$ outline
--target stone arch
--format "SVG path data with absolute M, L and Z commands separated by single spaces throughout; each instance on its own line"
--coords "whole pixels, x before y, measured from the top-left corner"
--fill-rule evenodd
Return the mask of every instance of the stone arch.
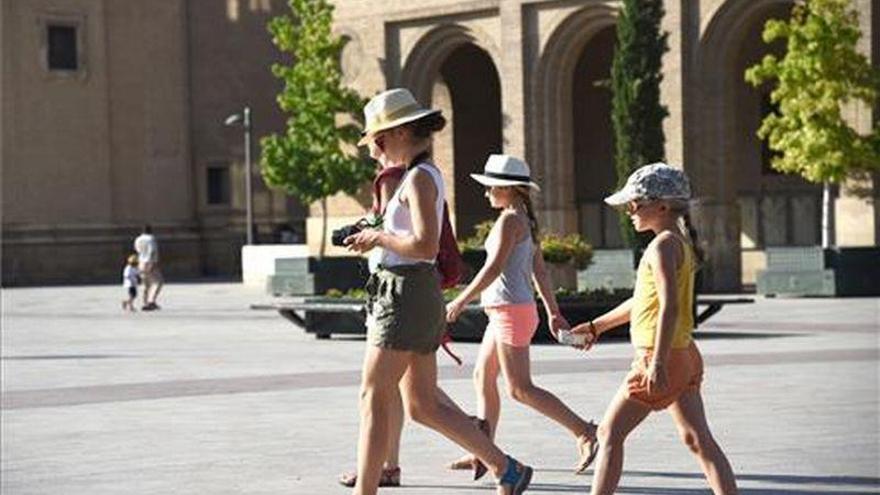
M 431 103 L 433 87 L 435 82 L 439 76 L 441 66 L 456 49 L 468 44 L 477 46 L 489 55 L 495 67 L 500 67 L 500 58 L 497 47 L 486 34 L 479 30 L 456 24 L 444 24 L 431 29 L 420 38 L 406 58 L 401 74 L 401 85 L 410 89 L 418 100 L 427 105 Z
M 693 125 L 686 127 L 685 163 L 699 197 L 695 216 L 700 230 L 708 241 L 707 248 L 709 262 L 704 274 L 705 286 L 715 290 L 735 290 L 740 288 L 744 272 L 741 261 L 743 225 L 743 217 L 739 201 L 741 185 L 745 176 L 752 180 L 762 180 L 759 171 L 757 178 L 744 172 L 744 164 L 755 161 L 753 146 L 760 144 L 754 136 L 755 122 L 746 122 L 745 113 L 756 96 L 743 91 L 743 51 L 748 40 L 767 18 L 792 6 L 793 0 L 767 0 L 760 2 L 745 0 L 727 0 L 709 18 L 698 44 L 694 78 L 695 98 L 692 107 Z M 772 179 L 778 184 L 795 183 L 795 178 Z M 744 139 L 744 132 L 752 133 Z
M 469 174 L 481 170 L 487 154 L 503 152 L 502 129 L 501 90 L 497 51 L 485 35 L 460 25 L 448 24 L 433 28 L 418 41 L 408 57 L 401 75 L 401 84 L 409 88 L 420 102 L 443 111 L 448 123 L 447 127 L 434 138 L 434 153 L 436 162 L 443 171 L 453 224 L 459 236 L 469 236 L 474 225 L 494 216 L 483 195 L 483 189 L 473 182 Z
M 527 128 L 534 130 L 528 133 L 527 157 L 542 185 L 539 206 L 542 216 L 542 225 L 548 229 L 563 232 L 575 232 L 579 231 L 573 178 L 574 166 L 572 96 L 573 72 L 584 48 L 597 33 L 616 24 L 617 8 L 603 4 L 595 4 L 576 11 L 564 19 L 548 38 L 536 68 L 529 80 L 530 110 L 533 120 L 527 123 Z

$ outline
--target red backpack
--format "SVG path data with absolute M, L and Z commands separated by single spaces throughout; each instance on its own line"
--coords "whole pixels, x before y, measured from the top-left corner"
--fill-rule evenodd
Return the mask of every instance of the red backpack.
M 461 280 L 464 269 L 464 262 L 458 247 L 457 241 L 450 222 L 447 202 L 444 201 L 438 256 L 436 260 L 437 268 L 441 276 L 441 288 L 445 289 L 456 286 Z

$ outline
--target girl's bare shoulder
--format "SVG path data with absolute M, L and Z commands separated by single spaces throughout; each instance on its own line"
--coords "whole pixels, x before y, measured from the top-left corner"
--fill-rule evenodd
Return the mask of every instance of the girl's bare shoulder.
M 646 249 L 646 255 L 655 260 L 667 260 L 672 261 L 677 264 L 682 255 L 682 251 L 683 247 L 681 239 L 670 231 L 664 231 L 657 235 L 649 244 Z
M 521 239 L 528 230 L 528 222 L 524 215 L 515 211 L 506 210 L 501 212 L 497 221 L 496 222 L 496 227 L 504 234 L 508 235 L 517 240 Z

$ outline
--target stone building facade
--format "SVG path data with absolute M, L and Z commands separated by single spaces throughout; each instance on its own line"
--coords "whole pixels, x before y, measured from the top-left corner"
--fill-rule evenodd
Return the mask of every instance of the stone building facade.
M 2 265 L 4 285 L 106 281 L 117 279 L 132 241 L 144 223 L 151 223 L 157 235 L 166 275 L 173 280 L 208 275 L 230 275 L 240 271 L 240 247 L 245 240 L 243 128 L 223 126 L 226 117 L 250 105 L 254 119 L 254 138 L 283 127 L 284 121 L 273 100 L 280 87 L 268 66 L 278 58 L 265 27 L 270 18 L 285 7 L 285 1 L 142 0 L 2 0 L 2 174 Z M 281 225 L 303 220 L 308 211 L 283 195 L 266 189 L 255 172 L 254 208 L 261 239 L 270 240 Z
M 223 118 L 248 103 L 254 110 L 257 136 L 282 129 L 284 121 L 273 101 L 280 86 L 267 69 L 277 57 L 264 28 L 268 19 L 286 8 L 280 0 L 2 0 L 2 55 L 3 278 L 5 284 L 102 278 L 114 274 L 139 224 L 147 221 L 156 225 L 170 269 L 182 275 L 235 272 L 243 233 L 243 152 L 240 129 L 223 128 Z M 488 152 L 503 152 L 527 158 L 543 188 L 538 203 L 543 229 L 584 234 L 597 247 L 618 247 L 617 218 L 600 200 L 614 185 L 609 92 L 599 84 L 609 77 L 618 2 L 597 0 L 438 0 L 406 1 L 336 0 L 336 31 L 348 40 L 341 61 L 346 81 L 366 96 L 394 86 L 407 86 L 424 104 L 443 109 L 450 123 L 435 142 L 435 157 L 445 174 L 456 228 L 461 236 L 492 214 L 468 174 L 481 168 Z M 696 215 L 711 261 L 705 275 L 708 288 L 732 291 L 753 280 L 767 246 L 818 244 L 821 189 L 796 178 L 774 174 L 766 165 L 770 154 L 754 134 L 762 115 L 770 109 L 766 89 L 754 90 L 743 81 L 743 71 L 770 50 L 759 38 L 765 20 L 787 16 L 791 0 L 667 0 L 663 28 L 670 33 L 661 94 L 671 116 L 664 122 L 668 161 L 683 167 L 691 177 L 698 197 Z M 880 209 L 844 189 L 836 201 L 838 244 L 875 246 L 880 240 Z M 264 238 L 279 226 L 304 218 L 308 213 L 282 194 L 268 190 L 257 180 L 256 213 Z M 855 0 L 864 36 L 861 48 L 877 63 L 880 44 L 877 1 Z M 329 199 L 331 227 L 347 223 L 363 214 L 367 191 L 355 197 L 339 196 Z M 64 36 L 75 41 L 78 65 L 73 69 L 52 69 L 49 51 Z M 320 245 L 320 209 L 314 206 L 305 222 L 309 245 Z M 874 119 L 871 109 L 853 107 L 846 110 L 859 129 L 868 130 Z

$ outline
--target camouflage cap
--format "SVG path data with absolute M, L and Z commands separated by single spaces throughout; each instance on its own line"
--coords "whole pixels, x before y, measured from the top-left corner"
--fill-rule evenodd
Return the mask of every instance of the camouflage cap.
M 670 166 L 661 162 L 642 166 L 629 176 L 623 188 L 611 195 L 605 198 L 605 202 L 612 206 L 620 206 L 632 201 L 642 199 L 675 199 L 688 200 L 691 196 L 689 180 L 682 170 Z

